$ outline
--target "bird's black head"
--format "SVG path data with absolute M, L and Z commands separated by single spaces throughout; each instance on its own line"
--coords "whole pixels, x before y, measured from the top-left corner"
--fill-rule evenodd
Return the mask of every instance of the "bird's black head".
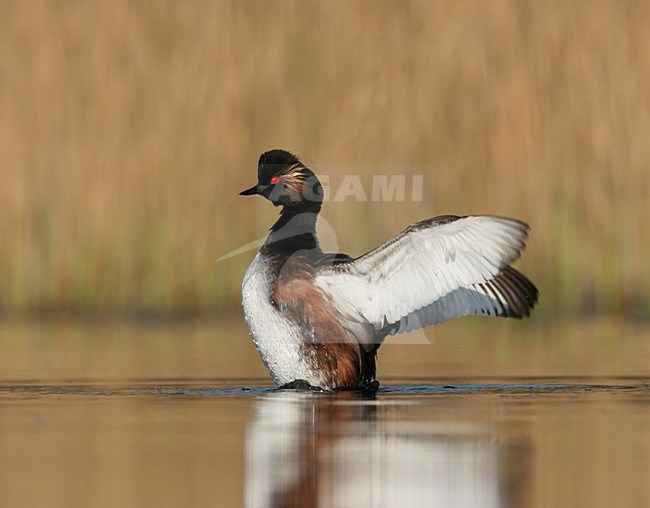
M 323 195 L 323 189 L 315 174 L 308 168 L 293 154 L 284 150 L 276 149 L 263 153 L 260 157 L 258 164 L 258 183 L 249 189 L 242 191 L 239 195 L 251 195 L 258 194 L 266 198 L 276 206 L 282 205 L 287 209 L 292 209 L 310 211 L 318 211 L 322 203 Z

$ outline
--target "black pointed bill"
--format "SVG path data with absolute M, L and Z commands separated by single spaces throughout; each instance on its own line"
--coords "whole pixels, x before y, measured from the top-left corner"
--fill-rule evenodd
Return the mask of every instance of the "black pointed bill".
M 241 192 L 240 191 L 240 195 L 253 195 L 258 194 L 258 186 L 256 185 L 252 187 Z

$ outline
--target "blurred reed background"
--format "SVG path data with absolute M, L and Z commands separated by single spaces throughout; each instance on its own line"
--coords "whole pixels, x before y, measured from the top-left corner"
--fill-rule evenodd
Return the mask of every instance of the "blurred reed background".
M 520 218 L 532 224 L 530 243 L 519 266 L 540 285 L 542 316 L 597 312 L 647 316 L 650 305 L 650 205 L 650 3 L 639 1 L 311 1 L 9 1 L 0 3 L 0 310 L 11 312 L 212 313 L 239 308 L 241 279 L 253 251 L 216 263 L 218 257 L 261 236 L 278 212 L 259 198 L 241 198 L 237 193 L 255 182 L 257 157 L 264 150 L 280 146 L 299 153 L 313 169 L 326 168 L 335 189 L 346 174 L 358 174 L 365 184 L 373 174 L 409 173 L 425 175 L 422 202 L 330 202 L 323 213 L 343 251 L 357 256 L 419 219 L 438 214 L 501 214 Z

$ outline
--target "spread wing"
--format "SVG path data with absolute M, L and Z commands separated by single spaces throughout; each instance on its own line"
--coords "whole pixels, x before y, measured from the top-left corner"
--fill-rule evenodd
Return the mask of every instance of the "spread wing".
M 537 300 L 537 290 L 527 278 L 507 265 L 518 258 L 527 237 L 528 225 L 517 220 L 491 216 L 441 216 L 414 224 L 400 234 L 376 249 L 356 259 L 321 268 L 313 281 L 327 296 L 342 316 L 354 322 L 371 323 L 382 338 L 388 334 L 400 333 L 465 315 L 478 314 L 512 317 L 527 316 Z

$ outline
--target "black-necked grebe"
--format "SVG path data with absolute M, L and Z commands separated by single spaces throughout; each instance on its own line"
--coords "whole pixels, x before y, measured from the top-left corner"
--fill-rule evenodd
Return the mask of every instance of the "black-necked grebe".
M 269 236 L 246 272 L 242 287 L 244 313 L 251 336 L 276 385 L 289 387 L 302 386 L 326 389 L 375 387 L 375 360 L 377 349 L 388 335 L 406 332 L 466 315 L 482 314 L 489 316 L 522 318 L 529 315 L 538 298 L 538 291 L 531 281 L 509 265 L 518 258 L 527 238 L 528 225 L 518 220 L 493 216 L 441 216 L 418 222 L 374 250 L 356 259 L 343 254 L 327 254 L 320 249 L 316 233 L 316 220 L 322 204 L 323 190 L 316 176 L 294 155 L 281 149 L 263 153 L 259 160 L 257 185 L 240 193 L 244 195 L 259 194 L 282 208 L 280 218 L 272 227 Z

